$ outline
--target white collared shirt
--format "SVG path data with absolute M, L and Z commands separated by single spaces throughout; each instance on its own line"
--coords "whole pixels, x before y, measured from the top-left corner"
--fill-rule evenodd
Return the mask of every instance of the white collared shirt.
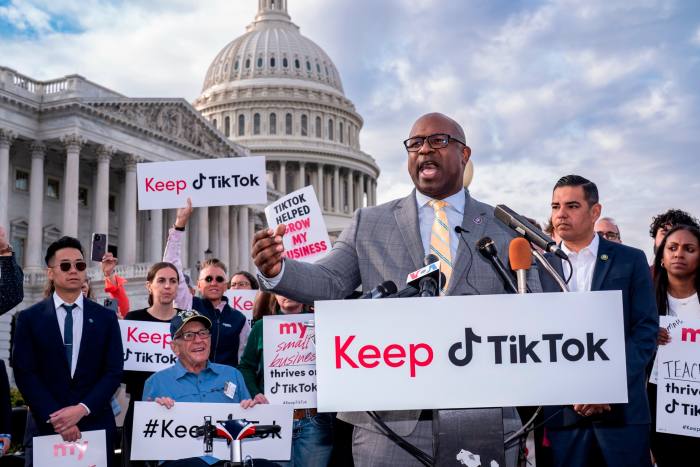
M 463 219 L 466 200 L 465 190 L 461 190 L 454 194 L 442 200 L 449 204 L 444 208 L 449 227 L 450 249 L 451 259 L 454 264 L 459 244 L 459 235 L 454 231 L 455 226 L 461 226 Z M 435 210 L 427 203 L 433 199 L 416 190 L 415 195 L 416 199 L 420 234 L 426 256 L 430 253 L 430 244 L 432 229 L 435 217 Z
M 72 353 L 71 376 L 74 375 L 77 364 L 82 335 L 83 323 L 84 300 L 82 292 L 73 304 L 78 305 L 72 310 L 73 324 L 73 338 Z M 65 320 L 67 313 L 66 309 L 62 306 L 64 303 L 69 304 L 61 299 L 55 291 L 53 297 L 57 318 L 62 340 L 64 339 L 64 330 Z
M 594 233 L 591 243 L 578 252 L 571 251 L 563 241 L 561 247 L 568 257 L 573 268 L 573 273 L 570 281 L 568 285 L 570 291 L 574 292 L 587 291 L 591 290 L 593 274 L 599 246 L 599 236 Z M 565 261 L 562 263 L 564 275 L 566 278 L 570 273 L 569 263 Z

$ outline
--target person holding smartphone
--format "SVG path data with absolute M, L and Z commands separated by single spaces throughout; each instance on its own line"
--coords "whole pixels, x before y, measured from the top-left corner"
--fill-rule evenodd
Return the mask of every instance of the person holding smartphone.
M 104 291 L 117 301 L 118 313 L 120 317 L 125 317 L 129 313 L 130 305 L 129 299 L 125 289 L 126 279 L 116 274 L 114 271 L 118 261 L 111 252 L 107 252 L 102 256 L 101 265 L 104 277 L 105 283 Z

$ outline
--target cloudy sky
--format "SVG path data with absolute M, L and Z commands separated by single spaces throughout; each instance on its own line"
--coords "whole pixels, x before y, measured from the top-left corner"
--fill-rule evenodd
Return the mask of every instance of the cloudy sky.
M 700 2 L 693 0 L 516 1 L 512 0 L 359 0 L 349 1 L 289 0 L 289 12 L 302 33 L 323 47 L 338 66 L 347 96 L 353 100 L 365 123 L 361 136 L 362 149 L 376 158 L 382 171 L 378 192 L 380 202 L 407 194 L 411 187 L 401 143 L 417 115 L 438 110 L 455 118 L 465 126 L 475 168 L 472 195 L 492 204 L 503 204 L 543 222 L 547 218 L 552 185 L 561 174 L 578 173 L 598 183 L 605 214 L 619 220 L 624 242 L 651 252 L 647 230 L 651 216 L 672 207 L 700 214 Z M 225 44 L 243 33 L 258 9 L 256 0 L 140 0 L 126 1 L 74 0 L 0 0 L 0 64 L 41 80 L 76 73 L 131 97 L 183 97 L 191 101 L 199 94 L 208 64 Z

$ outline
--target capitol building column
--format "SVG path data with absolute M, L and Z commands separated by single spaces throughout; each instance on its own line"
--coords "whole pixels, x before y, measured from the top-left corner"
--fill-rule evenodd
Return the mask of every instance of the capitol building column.
M 63 137 L 60 141 L 66 146 L 66 159 L 64 177 L 63 182 L 64 186 L 63 197 L 63 223 L 62 234 L 71 237 L 77 237 L 78 231 L 78 202 L 79 180 L 79 162 L 80 150 L 85 141 L 79 134 L 71 134 Z
M 205 251 L 209 249 L 209 207 L 203 207 L 197 208 L 197 231 L 198 243 L 195 247 L 196 251 L 195 258 L 199 261 L 203 261 L 205 258 Z
M 320 208 L 323 213 L 324 210 L 324 182 L 323 178 L 324 170 L 324 164 L 318 162 L 317 167 L 317 195 Z
M 233 266 L 229 260 L 229 206 L 220 206 L 216 208 L 218 211 L 218 221 L 219 226 L 218 233 L 219 237 L 218 244 L 218 251 L 215 252 L 218 258 L 226 264 L 230 270 Z
M 110 162 L 114 152 L 113 148 L 108 146 L 100 146 L 97 150 L 97 169 L 95 187 L 95 206 L 93 216 L 93 232 L 97 233 L 108 234 L 109 222 L 109 174 Z
M 238 225 L 238 269 L 244 270 L 248 270 L 249 266 L 249 247 L 250 243 L 249 234 L 249 209 L 245 206 L 239 206 Z
M 296 189 L 300 189 L 304 187 L 305 187 L 305 180 L 306 182 L 305 173 L 305 162 L 299 162 L 299 166 L 297 186 Z
M 124 160 L 125 164 L 125 176 L 123 200 L 124 204 L 121 211 L 119 252 L 120 264 L 128 265 L 136 263 L 137 220 L 137 215 L 136 196 L 137 192 L 136 167 L 138 160 L 134 155 L 127 155 Z
M 231 206 L 230 208 L 229 223 L 229 259 L 229 266 L 232 274 L 238 270 L 239 263 L 238 244 L 238 215 L 239 207 Z
M 158 262 L 162 260 L 164 248 L 163 245 L 163 210 L 160 209 L 156 210 L 150 210 L 149 215 L 150 219 L 148 223 L 148 236 L 146 240 L 146 251 L 144 255 L 144 260 L 153 263 Z M 184 264 L 185 258 L 181 251 L 181 257 Z
M 44 179 L 44 162 L 46 147 L 41 141 L 34 141 L 30 146 L 32 162 L 31 163 L 30 186 L 30 199 L 28 233 L 25 266 L 25 272 L 37 271 L 43 268 L 42 262 L 43 242 L 43 213 Z
M 333 211 L 337 213 L 342 212 L 342 205 L 340 197 L 340 188 L 341 184 L 340 179 L 340 173 L 339 175 L 340 167 L 337 165 L 334 166 L 333 182 L 334 198 L 334 202 Z
M 277 189 L 284 195 L 287 194 L 286 181 L 286 161 L 280 161 L 280 164 L 278 176 L 278 185 Z
M 347 183 L 347 187 L 346 204 L 348 207 L 348 211 L 351 215 L 355 209 L 353 201 L 354 201 L 353 170 L 349 169 L 346 177 Z
M 0 226 L 9 230 L 9 187 L 10 183 L 9 162 L 9 157 L 10 147 L 15 137 L 14 133 L 4 129 L 0 129 Z M 9 240 L 10 233 L 8 230 L 7 235 Z

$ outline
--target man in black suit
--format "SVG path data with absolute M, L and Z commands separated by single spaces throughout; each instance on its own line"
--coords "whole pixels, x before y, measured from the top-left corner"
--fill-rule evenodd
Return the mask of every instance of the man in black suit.
M 65 441 L 75 441 L 81 437 L 81 431 L 106 429 L 108 457 L 111 461 L 112 441 L 116 423 L 109 401 L 122 380 L 123 356 L 120 330 L 115 313 L 83 297 L 81 287 L 86 277 L 86 264 L 80 242 L 76 238 L 64 237 L 49 246 L 45 259 L 48 269 L 48 279 L 53 282 L 56 291 L 49 298 L 21 312 L 17 320 L 14 343 L 13 366 L 17 385 L 29 406 L 40 435 L 60 434 Z
M 558 180 L 553 192 L 551 208 L 553 226 L 562 239 L 562 250 L 568 255 L 573 267 L 550 254 L 546 258 L 564 278 L 571 276 L 569 287 L 571 292 L 618 290 L 622 292 L 627 370 L 628 404 L 579 404 L 561 407 L 546 407 L 544 417 L 547 421 L 548 437 L 551 443 L 555 465 L 568 467 L 587 466 L 651 466 L 649 447 L 650 416 L 646 392 L 646 368 L 655 351 L 658 328 L 658 317 L 651 278 L 644 253 L 640 250 L 606 240 L 595 233 L 594 225 L 601 212 L 596 184 L 578 175 L 568 175 Z M 540 271 L 541 284 L 545 292 L 560 291 L 553 280 Z

